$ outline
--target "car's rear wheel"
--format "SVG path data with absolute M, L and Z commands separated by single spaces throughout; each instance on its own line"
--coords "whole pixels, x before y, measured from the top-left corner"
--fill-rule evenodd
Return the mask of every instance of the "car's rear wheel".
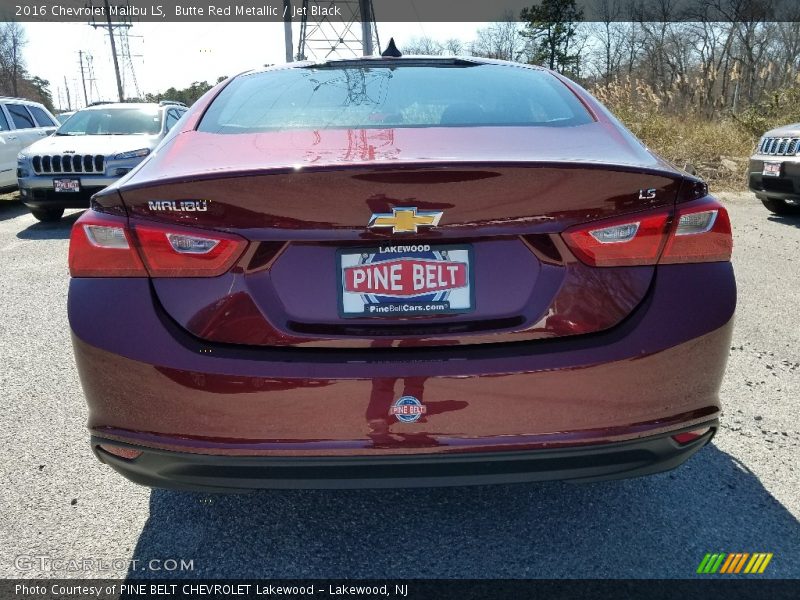
M 790 203 L 785 200 L 773 198 L 762 198 L 761 200 L 765 207 L 772 212 L 779 215 L 796 215 L 800 214 L 800 204 Z
M 63 208 L 32 208 L 31 211 L 34 217 L 38 220 L 44 222 L 51 222 L 58 221 L 63 216 L 64 210 Z

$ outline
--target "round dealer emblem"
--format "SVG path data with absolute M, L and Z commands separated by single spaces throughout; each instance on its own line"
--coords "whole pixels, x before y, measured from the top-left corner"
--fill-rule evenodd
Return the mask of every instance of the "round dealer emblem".
M 395 401 L 391 408 L 390 414 L 394 415 L 400 422 L 410 423 L 418 421 L 422 415 L 426 413 L 426 407 L 416 398 L 412 396 L 404 396 Z

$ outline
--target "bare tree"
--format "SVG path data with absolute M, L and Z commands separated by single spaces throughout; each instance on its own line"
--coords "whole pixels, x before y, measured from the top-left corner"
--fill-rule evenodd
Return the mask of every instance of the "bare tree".
M 623 15 L 623 5 L 622 0 L 599 0 L 598 7 L 598 15 L 599 21 L 593 25 L 595 39 L 599 42 L 599 49 L 596 53 L 601 62 L 601 67 L 595 70 L 603 79 L 606 84 L 618 75 L 625 55 L 625 42 L 630 23 L 619 22 Z
M 15 22 L 0 23 L 0 89 L 6 94 L 10 93 L 15 96 L 19 95 L 19 81 L 25 74 L 25 69 L 22 51 L 26 44 L 25 31 L 19 23 Z
M 780 86 L 784 86 L 792 84 L 797 80 L 798 72 L 798 62 L 800 62 L 800 15 L 796 14 L 791 19 L 784 22 L 776 23 L 776 42 L 777 50 L 776 59 L 779 63 L 779 68 L 776 72 L 780 74 L 780 79 L 776 83 Z M 800 7 L 795 7 L 796 11 L 800 12 Z
M 460 40 L 456 38 L 450 38 L 444 42 L 445 51 L 447 55 L 457 56 L 463 54 L 465 50 L 465 44 Z
M 477 31 L 476 39 L 471 43 L 469 50 L 471 55 L 504 60 L 526 62 L 529 55 L 529 44 L 523 35 L 519 25 L 514 19 L 513 15 L 509 13 L 504 17 L 505 21 L 496 22 Z
M 443 44 L 429 37 L 421 37 L 417 38 L 411 38 L 407 44 L 403 45 L 401 50 L 403 54 L 420 55 L 440 55 L 444 54 L 446 49 Z

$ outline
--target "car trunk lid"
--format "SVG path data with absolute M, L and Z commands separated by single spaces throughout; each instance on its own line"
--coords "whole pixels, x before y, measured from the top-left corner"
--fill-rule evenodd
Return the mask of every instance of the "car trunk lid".
M 240 261 L 226 275 L 210 278 L 154 278 L 156 298 L 171 317 L 193 334 L 211 342 L 253 345 L 310 345 L 335 347 L 470 344 L 556 337 L 608 329 L 623 319 L 643 300 L 655 270 L 653 266 L 590 268 L 574 258 L 558 234 L 574 224 L 674 205 L 682 175 L 608 124 L 596 123 L 568 128 L 435 128 L 303 131 L 237 135 L 192 132 L 176 138 L 145 163 L 135 185 L 119 186 L 131 220 L 149 220 L 239 234 L 252 242 Z M 423 312 L 393 310 L 387 306 L 437 305 Z

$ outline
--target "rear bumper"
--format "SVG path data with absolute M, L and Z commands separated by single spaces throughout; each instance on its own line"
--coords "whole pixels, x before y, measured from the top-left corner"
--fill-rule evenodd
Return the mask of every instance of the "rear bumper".
M 711 429 L 701 437 L 687 444 L 680 445 L 668 435 L 653 436 L 630 441 L 592 446 L 530 451 L 460 453 L 435 455 L 314 457 L 234 456 L 173 452 L 120 443 L 97 436 L 92 436 L 92 448 L 98 459 L 136 483 L 149 486 L 184 490 L 217 491 L 287 488 L 324 488 L 328 489 L 449 486 L 516 483 L 552 480 L 595 481 L 650 475 L 677 467 L 710 441 L 719 423 L 715 420 L 705 424 Z M 141 455 L 131 460 L 118 457 L 100 448 L 100 444 L 110 444 L 140 451 Z
M 376 476 L 406 483 L 415 469 L 426 472 L 429 458 L 441 466 L 443 481 L 468 481 L 467 472 L 481 474 L 486 467 L 472 466 L 459 473 L 457 465 L 487 463 L 499 469 L 483 481 L 525 481 L 538 479 L 630 476 L 672 468 L 697 448 L 662 448 L 668 434 L 714 422 L 720 413 L 719 390 L 729 351 L 736 292 L 731 263 L 660 266 L 645 300 L 624 322 L 606 332 L 560 339 L 466 347 L 375 348 L 371 349 L 253 348 L 209 344 L 193 338 L 171 321 L 157 305 L 147 279 L 73 279 L 70 286 L 69 311 L 76 361 L 89 407 L 89 427 L 96 438 L 153 450 L 155 458 L 142 457 L 142 473 L 112 457 L 102 458 L 136 481 L 166 486 L 173 479 L 182 485 L 216 487 L 259 487 L 249 480 L 266 477 L 268 486 L 296 486 L 299 480 L 335 480 L 350 465 L 359 466 L 356 480 Z M 416 422 L 403 423 L 390 413 L 393 402 L 404 395 L 416 396 L 428 412 Z M 243 459 L 242 481 L 225 484 L 211 480 Z M 328 465 L 334 475 L 309 476 L 299 472 Z M 609 464 L 595 464 L 593 456 L 615 454 Z M 379 473 L 393 463 L 399 472 L 393 479 Z M 454 457 L 456 475 L 444 474 L 452 466 L 447 457 Z M 629 451 L 649 454 L 631 461 Z M 197 471 L 200 480 L 181 479 Z M 661 439 L 654 451 L 646 441 Z M 618 453 L 615 445 L 632 443 Z

